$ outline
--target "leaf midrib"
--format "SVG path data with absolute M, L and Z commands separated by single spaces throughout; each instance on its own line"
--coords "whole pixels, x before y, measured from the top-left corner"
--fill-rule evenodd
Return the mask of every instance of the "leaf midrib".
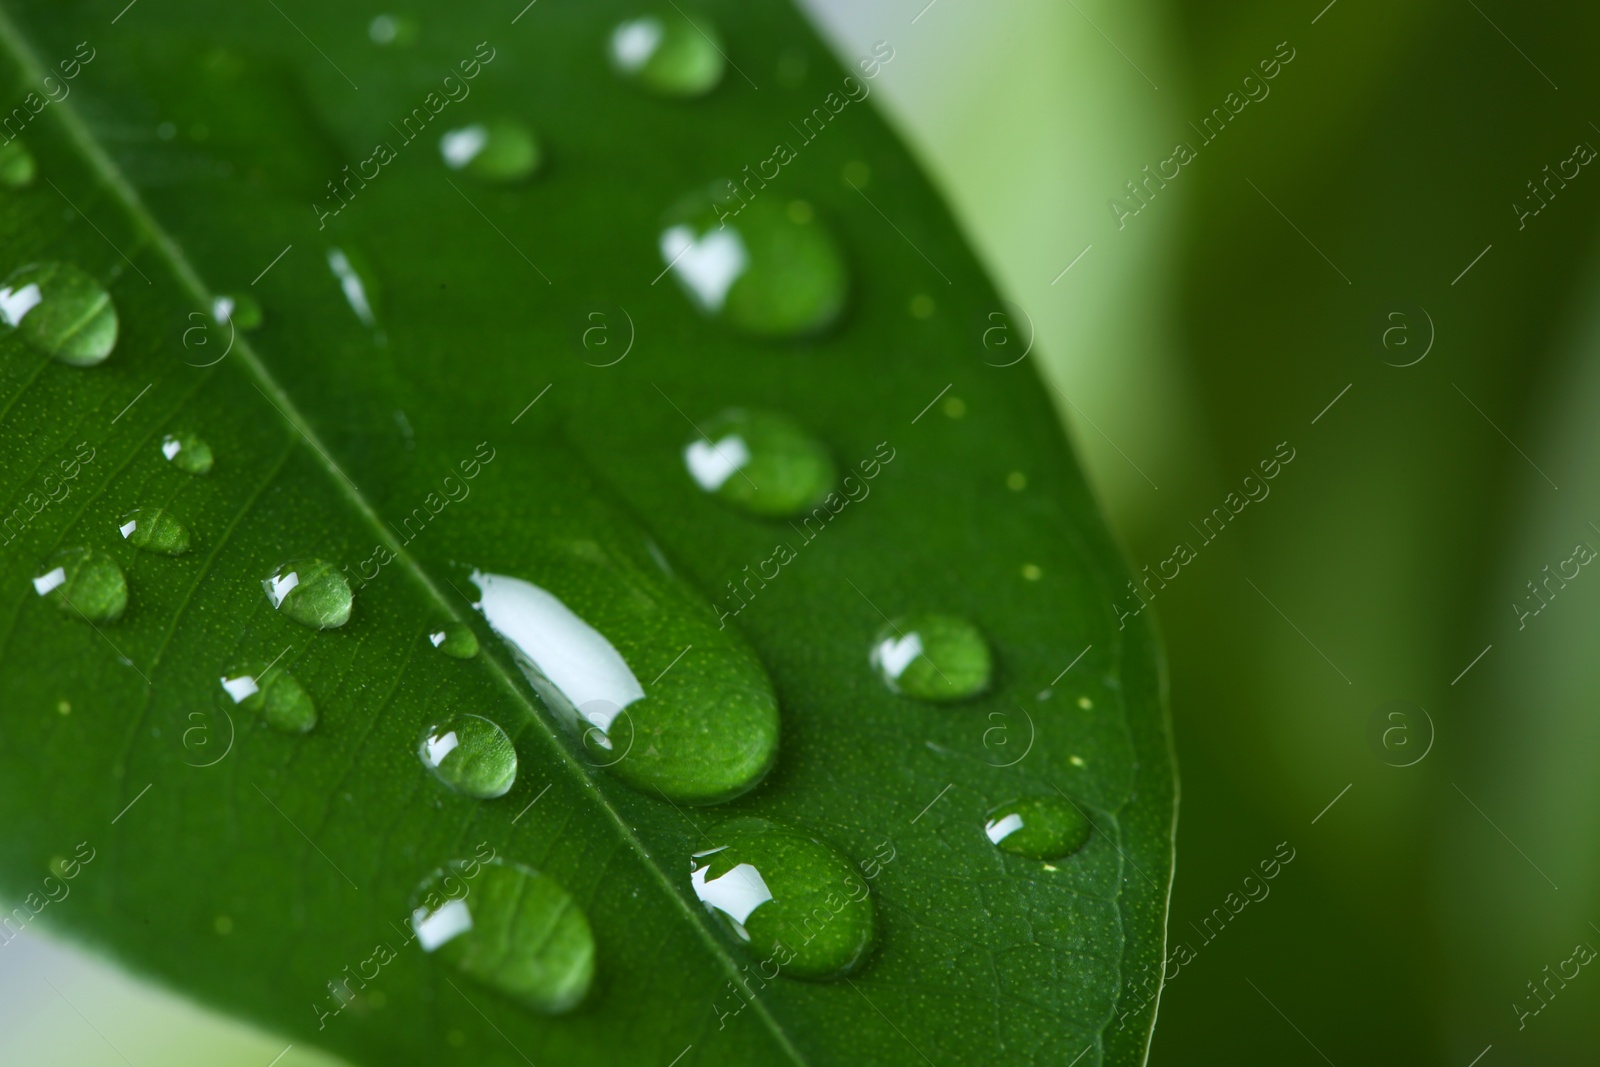
M 732 979 L 741 977 L 737 964 L 710 927 L 706 913 L 685 898 L 587 772 L 575 762 L 545 718 L 527 698 L 496 656 L 486 654 L 480 660 L 532 720 L 543 727 L 546 741 L 559 762 L 590 795 L 640 861 L 655 877 Z M 88 167 L 101 178 L 133 221 L 142 229 L 181 288 L 203 307 L 210 307 L 214 297 L 170 235 L 158 223 L 110 157 L 95 140 L 73 105 L 62 99 L 56 109 L 69 141 L 80 153 Z M 336 465 L 300 415 L 295 404 L 256 355 L 248 340 L 240 337 L 236 350 L 244 367 L 267 398 L 282 404 L 282 415 L 303 438 L 357 512 L 393 551 L 397 561 L 451 619 L 463 624 L 467 621 L 414 559 L 390 537 L 387 529 L 347 475 Z M 41 82 L 46 72 L 33 47 L 25 41 L 4 2 L 0 2 L 0 37 L 29 82 Z M 759 997 L 751 1000 L 774 1039 L 795 1065 L 808 1065 L 789 1036 Z

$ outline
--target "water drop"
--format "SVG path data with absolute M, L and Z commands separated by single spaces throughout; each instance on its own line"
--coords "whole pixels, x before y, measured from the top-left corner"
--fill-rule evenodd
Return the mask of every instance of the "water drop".
M 31 152 L 21 140 L 14 139 L 0 146 L 0 186 L 11 189 L 20 189 L 31 185 L 36 175 L 36 162 Z
M 700 900 L 764 961 L 770 959 L 779 972 L 797 978 L 821 980 L 841 977 L 857 969 L 872 944 L 876 925 L 869 888 L 852 865 L 831 846 L 795 828 L 759 819 L 738 819 L 712 830 L 713 847 L 695 854 L 691 860 L 691 886 Z
M 321 560 L 311 559 L 283 565 L 261 582 L 271 605 L 293 620 L 315 629 L 331 629 L 344 625 L 350 617 L 353 598 L 348 581 L 333 565 Z
M 497 724 L 478 715 L 460 714 L 430 728 L 423 734 L 418 750 L 420 760 L 440 781 L 458 793 L 478 799 L 490 799 L 503 796 L 514 784 L 517 768 L 517 757 L 511 741 Z
M 460 171 L 476 179 L 490 183 L 507 184 L 525 180 L 537 170 L 542 158 L 542 150 L 534 134 L 522 124 L 508 119 L 496 119 L 450 130 L 441 137 L 439 148 L 444 162 L 450 169 Z
M 216 296 L 212 303 L 212 318 L 220 324 L 231 323 L 240 330 L 249 331 L 259 328 L 262 324 L 264 316 L 260 303 L 248 293 L 231 293 Z
M 220 700 L 224 707 L 240 707 L 260 715 L 269 727 L 284 733 L 301 734 L 308 732 L 317 724 L 317 714 L 314 702 L 296 678 L 281 668 L 269 663 L 265 668 L 255 665 L 236 667 L 224 672 L 219 679 L 222 690 Z
M 381 46 L 409 46 L 416 41 L 419 31 L 418 24 L 408 16 L 385 13 L 374 17 L 368 24 L 368 36 L 372 42 Z
M 518 577 L 472 571 L 471 580 L 482 591 L 478 607 L 497 634 L 506 641 L 533 687 L 580 738 L 590 760 L 644 791 L 689 804 L 718 804 L 757 786 L 776 760 L 779 730 L 776 696 L 763 668 L 731 630 L 714 626 L 704 604 L 647 560 L 628 562 L 589 541 L 546 554 L 536 572 L 563 596 Z
M 781 338 L 817 333 L 834 323 L 844 306 L 849 274 L 838 245 L 818 220 L 797 221 L 783 206 L 769 199 L 742 203 L 731 192 L 723 205 L 702 200 L 680 210 L 659 236 L 659 253 L 682 289 L 704 314 L 754 336 Z
M 835 485 L 836 470 L 825 448 L 790 419 L 777 414 L 731 409 L 702 427 L 704 435 L 690 442 L 684 449 L 684 462 L 692 478 L 704 490 L 745 511 L 767 517 L 795 516 L 818 504 Z
M 123 572 L 114 559 L 102 552 L 84 547 L 73 547 L 56 553 L 44 565 L 42 572 L 32 580 L 37 594 L 52 599 L 63 612 L 75 616 L 80 615 L 92 622 L 110 622 L 121 616 L 127 604 L 127 586 Z
M 464 625 L 453 622 L 447 622 L 428 632 L 427 636 L 432 646 L 449 656 L 459 659 L 470 659 L 477 655 L 479 648 L 478 641 L 472 630 Z
M 594 940 L 586 915 L 560 883 L 525 866 L 494 860 L 484 863 L 457 860 L 423 880 L 413 897 L 412 926 L 421 949 L 453 964 L 462 973 L 534 1011 L 550 1014 L 566 1012 L 580 1003 L 590 988 L 594 972 Z
M 1086 817 L 1075 804 L 1063 797 L 1054 795 L 1040 795 L 1012 801 L 993 808 L 986 814 L 984 829 L 990 841 L 1002 850 L 1037 860 L 1055 860 L 1070 855 L 1083 847 L 1090 835 L 1091 827 Z
M 708 20 L 703 17 L 697 22 L 690 22 L 686 16 L 675 17 L 645 15 L 617 24 L 609 39 L 607 51 L 612 66 L 619 76 L 656 95 L 683 98 L 703 96 L 721 81 L 725 62 L 718 35 Z
M 92 366 L 104 361 L 114 348 L 118 332 L 118 318 L 109 294 L 96 280 L 77 268 L 64 263 L 48 262 L 21 267 L 10 275 L 0 289 L 0 322 L 13 328 L 36 350 L 73 366 Z
M 205 474 L 211 470 L 214 460 L 210 447 L 204 440 L 191 432 L 181 431 L 164 437 L 160 446 L 163 456 L 177 468 L 191 474 Z
M 986 691 L 993 671 L 990 650 L 981 633 L 967 620 L 945 615 L 921 614 L 897 618 L 877 632 L 870 655 L 871 664 L 891 691 L 927 701 L 959 701 Z
M 330 248 L 327 252 L 327 261 L 330 269 L 339 283 L 340 289 L 350 307 L 362 324 L 369 327 L 376 326 L 376 317 L 372 307 L 376 289 L 369 281 L 370 272 L 359 270 L 347 252 L 338 248 Z
M 189 533 L 181 522 L 164 509 L 154 508 L 142 508 L 133 510 L 124 515 L 118 525 L 118 531 L 125 540 L 134 547 L 163 555 L 176 556 L 187 552 L 190 546 Z

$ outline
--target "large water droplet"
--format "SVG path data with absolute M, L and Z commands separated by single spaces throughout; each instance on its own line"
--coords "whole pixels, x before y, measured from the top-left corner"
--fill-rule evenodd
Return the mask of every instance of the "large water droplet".
M 617 24 L 609 39 L 607 51 L 613 69 L 623 78 L 656 95 L 687 98 L 704 95 L 718 84 L 723 74 L 725 62 L 716 30 L 705 16 L 692 23 L 685 16 L 645 15 Z
M 478 606 L 491 627 L 508 643 L 527 677 L 546 702 L 581 738 L 591 760 L 638 788 L 689 804 L 715 804 L 745 793 L 761 781 L 776 759 L 779 729 L 776 699 L 762 666 L 730 630 L 714 627 L 705 605 L 651 563 L 624 560 L 589 542 L 560 546 L 540 558 L 536 573 L 563 596 L 520 578 L 474 571 L 470 577 L 482 593 Z
M 445 164 L 451 169 L 461 171 L 476 179 L 490 183 L 507 184 L 524 180 L 536 171 L 542 159 L 542 151 L 536 136 L 521 123 L 508 119 L 495 119 L 450 130 L 441 137 L 439 148 Z
M 691 861 L 691 884 L 698 897 L 765 961 L 770 959 L 780 972 L 792 977 L 819 980 L 841 977 L 856 969 L 872 945 L 875 928 L 874 907 L 868 886 L 851 863 L 829 845 L 797 829 L 760 819 L 739 819 L 712 830 L 713 848 L 695 853 Z
M 990 841 L 1002 850 L 1037 860 L 1056 860 L 1081 849 L 1090 836 L 1091 826 L 1083 812 L 1066 798 L 1054 795 L 1039 795 L 1012 801 L 992 808 L 986 815 L 984 830 Z
M 762 337 L 785 338 L 819 332 L 835 322 L 844 306 L 848 282 L 847 266 L 834 239 L 809 212 L 790 212 L 774 199 L 755 199 L 745 204 L 730 192 L 722 205 L 701 200 L 679 211 L 659 236 L 659 252 L 682 289 L 703 313 L 746 333 Z
M 320 629 L 336 628 L 345 624 L 350 617 L 353 595 L 347 580 L 332 564 L 314 558 L 282 566 L 261 582 L 271 605 L 288 617 L 309 627 Z
M 311 730 L 318 720 L 314 702 L 299 682 L 290 674 L 273 663 L 263 667 L 259 665 L 241 665 L 224 672 L 219 679 L 223 693 L 220 699 L 225 707 L 237 706 L 260 715 L 269 727 L 284 733 L 302 734 Z
M 220 324 L 230 323 L 240 330 L 249 331 L 259 328 L 264 320 L 263 310 L 258 300 L 248 293 L 230 293 L 216 296 L 212 303 L 212 317 Z
M 583 1001 L 594 975 L 594 940 L 587 918 L 568 892 L 556 881 L 527 867 L 497 860 L 484 863 L 457 860 L 426 878 L 413 896 L 412 925 L 421 948 L 455 965 L 461 972 L 534 1011 L 552 1014 L 567 1011 Z
M 788 418 L 776 414 L 732 409 L 699 428 L 704 432 L 684 448 L 684 461 L 691 476 L 702 489 L 745 511 L 768 517 L 796 516 L 819 503 L 834 486 L 836 471 L 826 449 Z
M 939 702 L 964 700 L 982 693 L 988 688 L 993 668 L 989 646 L 977 628 L 964 619 L 938 614 L 916 614 L 895 619 L 878 631 L 871 650 L 870 662 L 886 685 L 894 692 L 919 699 Z
M 14 139 L 0 146 L 0 186 L 11 189 L 20 189 L 31 185 L 36 175 L 36 164 L 32 153 L 20 139 Z
M 477 655 L 479 648 L 478 640 L 470 628 L 462 624 L 454 622 L 445 622 L 427 634 L 431 645 L 447 655 L 459 659 L 469 659 Z
M 73 547 L 58 552 L 46 562 L 40 574 L 32 580 L 37 594 L 52 599 L 63 612 L 75 616 L 79 615 L 93 622 L 107 622 L 119 618 L 127 604 L 127 587 L 124 574 L 114 559 L 102 552 L 85 547 Z
M 189 533 L 182 523 L 168 512 L 159 508 L 142 508 L 133 510 L 124 515 L 118 525 L 118 531 L 125 540 L 134 547 L 163 555 L 176 556 L 187 552 L 190 546 Z
M 517 757 L 511 741 L 497 724 L 478 715 L 460 714 L 427 729 L 419 744 L 418 755 L 424 765 L 442 782 L 458 793 L 478 799 L 498 798 L 509 791 L 515 780 L 517 768 Z
M 114 348 L 118 332 L 118 318 L 109 294 L 96 280 L 78 268 L 64 263 L 49 262 L 25 266 L 12 273 L 0 288 L 0 322 L 15 329 L 34 349 L 74 366 L 93 366 L 105 360 Z

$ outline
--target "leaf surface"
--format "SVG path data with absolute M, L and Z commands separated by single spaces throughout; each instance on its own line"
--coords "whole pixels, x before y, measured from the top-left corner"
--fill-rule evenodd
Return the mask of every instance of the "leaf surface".
M 111 292 L 121 336 L 104 365 L 75 368 L 0 336 L 0 488 L 13 521 L 0 548 L 0 800 L 13 828 L 0 843 L 0 889 L 22 901 L 83 841 L 94 856 L 37 919 L 203 1001 L 362 1063 L 803 1063 L 1143 1062 L 1160 968 L 1176 796 L 1156 643 L 1126 574 L 1029 364 L 996 356 L 996 323 L 1019 334 L 925 177 L 864 100 L 806 25 L 787 8 L 706 5 L 733 66 L 705 100 L 661 100 L 620 82 L 603 61 L 606 35 L 631 9 L 549 1 L 533 6 L 417 4 L 389 47 L 342 5 L 143 3 L 116 15 L 90 3 L 11 3 L 0 24 L 9 97 L 58 96 L 25 124 L 39 179 L 0 201 L 5 271 L 47 259 L 77 265 Z M 545 583 L 623 632 L 648 615 L 668 624 L 619 638 L 639 679 L 697 678 L 694 645 L 738 640 L 766 667 L 782 710 L 779 760 L 761 787 L 728 804 L 693 808 L 626 785 L 584 750 L 473 607 L 473 568 Z M 843 318 L 801 342 L 752 339 L 705 319 L 661 270 L 661 223 L 684 196 L 770 157 L 781 140 L 796 157 L 750 195 L 819 220 L 838 238 L 851 279 Z M 751 979 L 760 959 L 695 899 L 689 860 L 740 815 L 781 821 L 826 841 L 861 870 L 877 910 L 877 947 L 845 982 Z M 596 983 L 576 1011 L 539 1017 L 419 950 L 409 930 L 413 890 L 437 867 L 490 849 L 565 885 L 595 931 Z M 851 474 L 825 524 L 761 520 L 701 493 L 683 466 L 698 425 L 735 406 L 791 416 Z M 932 610 L 973 620 L 997 659 L 990 691 L 964 704 L 922 704 L 886 690 L 867 658 L 885 617 Z M 484 802 L 449 793 L 415 756 L 422 729 L 458 712 L 490 717 L 512 735 L 521 767 L 509 794 Z M 1083 851 L 1049 866 L 996 850 L 983 830 L 991 806 L 1059 792 L 1096 825 Z M 489 185 L 445 168 L 437 145 L 444 131 L 505 116 L 537 131 L 545 165 L 527 184 Z M 75 545 L 110 554 L 126 573 L 129 604 L 119 620 L 89 625 L 34 592 L 45 559 Z M 284 562 L 317 558 L 362 575 L 347 624 L 314 631 L 275 612 L 260 583 Z M 312 732 L 289 737 L 220 702 L 219 674 L 279 656 L 319 709 Z M 187 527 L 191 550 L 173 559 L 136 550 L 117 535 L 121 515 L 159 507 Z M 199 434 L 216 458 L 209 474 L 184 473 L 160 449 L 173 433 Z M 207 317 L 219 294 L 257 299 L 265 322 L 247 334 Z M 470 661 L 442 656 L 428 636 L 446 624 L 472 627 L 483 651 Z M 609 561 L 586 580 L 552 562 L 579 543 Z M 394 953 L 341 1009 L 328 986 L 370 971 L 381 945 Z M 625 596 L 669 587 L 657 557 L 695 594 L 662 593 L 630 615 Z M 347 180 L 382 142 L 393 156 L 368 180 Z M 67 82 L 60 66 L 86 38 L 94 56 Z M 445 76 L 490 53 L 473 79 Z

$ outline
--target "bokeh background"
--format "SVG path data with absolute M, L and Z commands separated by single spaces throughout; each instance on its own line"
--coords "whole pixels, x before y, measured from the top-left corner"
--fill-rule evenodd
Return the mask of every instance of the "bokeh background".
M 1600 547 L 1600 297 L 1595 159 L 1600 8 L 1575 4 L 1512 5 L 1505 0 L 1122 0 L 804 0 L 844 57 L 895 47 L 873 94 L 923 159 L 1014 306 L 1006 335 L 1037 364 L 1135 566 L 1156 569 L 1184 542 L 1196 551 L 1152 601 L 1167 644 L 1182 789 L 1169 970 L 1151 1059 L 1153 1064 L 1593 1064 L 1600 1044 L 1600 973 L 1546 981 L 1583 944 L 1600 947 L 1600 582 L 1581 561 Z M 30 931 L 0 954 L 0 1063 L 307 1067 L 335 1062 L 148 989 Z M 1195 156 L 1136 201 L 1126 185 L 1156 170 L 1184 142 Z M 1264 897 L 1241 905 L 1246 875 L 1293 850 Z M 1292 450 L 1264 497 L 1241 506 L 1248 474 Z M 1236 515 L 1209 541 L 1196 528 L 1232 495 Z M 375 5 L 350 4 L 350 47 L 360 47 Z M 35 979 L 42 973 L 69 995 L 75 1010 Z

